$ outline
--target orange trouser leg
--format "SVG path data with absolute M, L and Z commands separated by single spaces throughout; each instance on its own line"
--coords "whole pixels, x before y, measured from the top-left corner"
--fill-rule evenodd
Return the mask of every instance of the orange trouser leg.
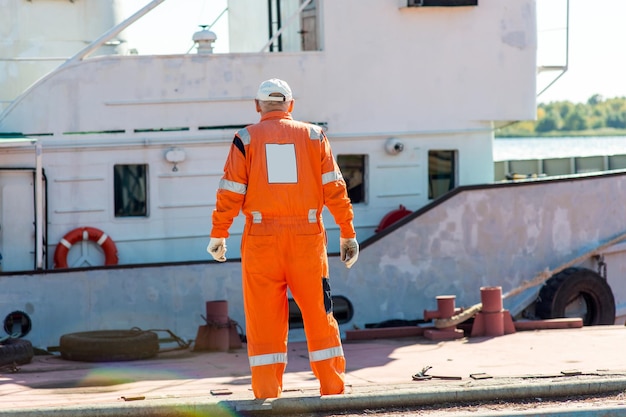
M 343 353 L 338 325 L 332 313 L 332 302 L 328 277 L 328 268 L 324 235 L 315 236 L 294 236 L 294 240 L 290 247 L 291 252 L 290 258 L 298 261 L 290 265 L 288 276 L 289 287 L 302 313 L 310 358 L 312 370 L 320 382 L 320 391 L 322 395 L 340 394 L 344 392 L 345 359 Z
M 287 286 L 281 268 L 280 262 L 275 260 L 277 252 L 275 236 L 263 236 L 245 235 L 242 247 L 243 294 L 246 319 L 247 344 L 251 370 L 252 388 L 255 398 L 275 398 L 281 395 L 283 383 L 283 375 L 287 360 L 288 314 Z M 274 258 L 273 262 L 267 261 Z
M 256 399 L 273 398 L 277 398 L 281 396 L 282 390 L 282 379 L 286 364 L 282 363 L 283 364 L 278 364 L 255 366 L 251 366 L 251 375 L 253 392 Z
M 342 356 L 324 360 L 311 362 L 311 367 L 315 375 L 320 381 L 320 391 L 321 395 L 328 395 L 343 394 L 345 387 L 344 374 L 345 376 L 345 358 Z

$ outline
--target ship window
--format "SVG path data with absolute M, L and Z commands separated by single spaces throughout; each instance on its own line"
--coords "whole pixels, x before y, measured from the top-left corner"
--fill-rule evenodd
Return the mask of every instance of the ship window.
M 147 165 L 143 164 L 138 164 L 134 165 L 114 165 L 114 189 L 115 211 L 115 217 L 132 217 L 147 216 Z
M 354 314 L 354 310 L 352 304 L 349 299 L 343 296 L 335 296 L 331 296 L 333 305 L 333 315 L 339 324 L 344 324 L 349 322 L 352 318 Z M 302 315 L 300 310 L 295 300 L 288 298 L 289 310 L 289 329 L 303 328 L 304 326 Z
M 430 150 L 428 153 L 428 177 L 429 181 L 428 198 L 435 199 L 456 187 L 456 176 L 457 178 L 456 165 L 457 151 L 451 150 Z
M 348 189 L 348 195 L 352 203 L 353 204 L 366 202 L 365 193 L 365 178 L 366 180 L 365 169 L 366 159 L 365 155 L 337 155 L 337 163 L 342 173 Z
M 316 51 L 321 50 L 321 41 L 318 35 L 320 31 L 319 24 L 317 2 L 316 0 L 267 0 L 267 23 L 269 39 L 263 50 L 267 49 L 270 52 L 285 52 Z M 295 21 L 299 13 L 300 15 L 299 20 Z
M 301 36 L 302 48 L 303 51 L 315 51 L 320 49 L 319 46 L 317 32 L 318 34 L 317 21 L 316 0 L 312 0 L 302 11 L 301 16 L 301 28 L 299 32 Z

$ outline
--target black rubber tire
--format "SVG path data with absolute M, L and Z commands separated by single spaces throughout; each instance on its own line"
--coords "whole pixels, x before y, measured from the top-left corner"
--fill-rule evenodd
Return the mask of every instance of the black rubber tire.
M 65 334 L 61 336 L 59 348 L 62 358 L 73 361 L 94 362 L 104 362 L 127 361 L 151 358 L 157 354 L 159 349 L 159 343 L 157 334 L 151 331 L 133 330 L 103 330 Z
M 542 319 L 573 317 L 579 317 L 583 319 L 583 324 L 587 326 L 594 325 L 611 325 L 615 323 L 616 308 L 613 293 L 606 280 L 596 272 L 583 268 L 567 268 L 549 279 L 542 288 L 535 306 L 536 315 Z M 571 310 L 576 302 L 583 303 L 583 311 L 573 312 Z
M 8 339 L 0 343 L 0 366 L 15 364 L 25 364 L 30 363 L 34 355 L 34 351 L 31 342 L 27 340 L 18 338 L 11 339 Z

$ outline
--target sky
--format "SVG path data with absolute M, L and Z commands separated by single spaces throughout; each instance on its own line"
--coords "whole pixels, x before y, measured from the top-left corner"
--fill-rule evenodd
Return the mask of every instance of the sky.
M 626 97 L 626 23 L 626 0 L 569 0 L 569 48 L 565 46 L 565 38 L 567 0 L 537 0 L 538 20 L 538 65 L 562 65 L 566 64 L 565 51 L 568 50 L 568 70 L 538 97 L 538 101 L 546 103 L 552 101 L 568 100 L 576 103 L 585 102 L 594 94 L 600 94 L 605 98 Z M 541 74 L 538 79 L 538 92 L 559 75 L 559 71 Z
M 605 98 L 626 97 L 626 0 L 569 0 L 569 26 L 567 20 L 568 0 L 536 0 L 538 15 L 538 52 L 537 57 L 539 66 L 568 66 L 567 70 L 545 71 L 538 74 L 538 102 L 545 102 L 567 100 L 576 103 L 586 102 L 593 94 L 600 94 Z M 227 0 L 168 0 L 157 7 L 129 29 L 130 34 L 151 34 L 138 44 L 139 53 L 186 53 L 193 47 L 192 36 L 201 24 L 209 25 L 216 23 L 211 29 L 218 37 L 215 47 L 215 53 L 227 52 L 227 13 L 217 19 L 227 6 Z M 150 0 L 123 0 L 130 14 L 147 4 Z M 567 39 L 568 32 L 565 28 L 569 28 L 569 43 Z
M 201 29 L 199 25 L 214 25 L 209 28 L 217 35 L 214 52 L 219 53 L 227 52 L 228 38 L 228 13 L 223 13 L 227 6 L 227 0 L 166 0 L 156 7 L 126 30 L 129 36 L 138 41 L 134 44 L 141 54 L 174 54 L 187 53 L 193 46 L 192 35 Z M 129 16 L 148 4 L 151 0 L 124 0 L 125 15 Z

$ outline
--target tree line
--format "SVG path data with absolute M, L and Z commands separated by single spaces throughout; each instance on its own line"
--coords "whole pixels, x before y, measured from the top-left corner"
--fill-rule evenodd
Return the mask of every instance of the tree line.
M 607 99 L 598 94 L 590 97 L 586 103 L 573 103 L 569 101 L 561 101 L 546 103 L 539 103 L 537 109 L 537 121 L 520 121 L 497 129 L 495 135 L 501 137 L 548 136 L 593 136 L 616 135 L 626 135 L 626 97 L 619 97 Z

